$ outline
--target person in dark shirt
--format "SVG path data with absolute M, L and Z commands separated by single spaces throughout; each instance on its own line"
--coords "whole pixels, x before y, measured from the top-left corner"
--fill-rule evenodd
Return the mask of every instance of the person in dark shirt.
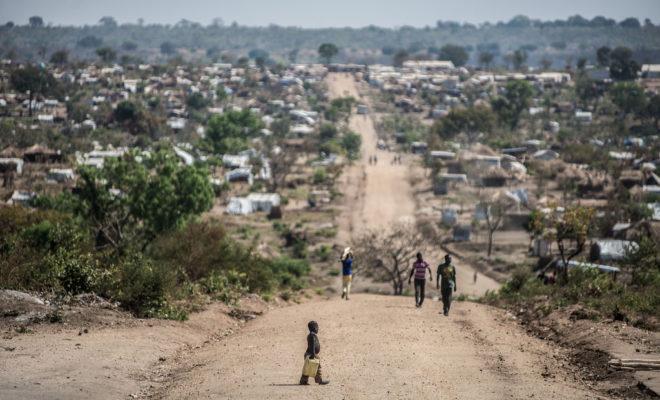
M 350 293 L 352 281 L 353 269 L 352 271 L 353 263 L 353 255 L 350 247 L 347 247 L 344 251 L 340 260 L 342 264 L 342 296 L 340 296 L 344 299 L 349 300 Z
M 428 263 L 422 259 L 422 253 L 417 253 L 417 259 L 413 265 L 409 277 L 408 284 L 410 285 L 413 274 L 415 278 L 415 293 L 416 307 L 421 308 L 425 297 L 425 293 L 426 273 L 428 269 L 430 281 L 432 281 L 432 273 Z
M 304 355 L 305 359 L 318 359 L 320 351 L 320 344 L 318 336 L 319 327 L 317 321 L 310 321 L 308 324 L 309 333 L 307 337 L 307 348 Z M 329 381 L 323 381 L 322 376 L 321 365 L 319 364 L 317 372 L 314 378 L 315 382 L 321 385 L 325 385 L 329 383 Z M 308 385 L 308 379 L 309 377 L 305 375 L 301 375 L 299 385 Z
M 454 267 L 452 264 L 452 258 L 448 253 L 445 257 L 445 262 L 438 266 L 437 275 L 437 286 L 441 291 L 441 296 L 443 304 L 443 315 L 448 316 L 449 311 L 452 299 L 452 292 L 456 292 L 456 272 Z

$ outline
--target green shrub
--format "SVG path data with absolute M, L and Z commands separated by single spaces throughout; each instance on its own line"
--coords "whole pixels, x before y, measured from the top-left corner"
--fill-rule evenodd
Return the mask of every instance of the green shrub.
M 532 275 L 529 267 L 524 267 L 519 267 L 513 271 L 511 278 L 502 286 L 501 291 L 504 294 L 512 294 L 520 291 L 530 278 Z
M 156 268 L 151 260 L 145 258 L 138 254 L 132 254 L 122 260 L 119 271 L 119 276 L 116 298 L 124 308 L 134 313 L 138 316 L 147 317 L 157 315 L 158 312 L 165 303 L 165 298 L 172 284 L 172 280 L 170 274 L 165 270 Z
M 169 303 L 165 302 L 157 309 L 145 316 L 149 317 L 163 319 L 179 321 L 184 321 L 188 319 L 188 314 L 186 310 L 182 308 L 173 305 Z
M 248 292 L 248 287 L 244 284 L 246 277 L 244 273 L 239 273 L 235 271 L 229 271 L 223 274 L 214 273 L 210 276 L 201 280 L 200 283 L 206 292 L 208 294 L 214 299 L 219 300 L 227 304 L 236 304 L 242 295 Z
M 60 286 L 66 292 L 73 295 L 83 293 L 95 292 L 99 268 L 92 255 L 88 253 L 84 254 L 77 254 L 61 249 L 53 255 L 46 258 L 45 262 L 48 266 L 48 270 L 52 271 L 56 276 Z
M 325 183 L 328 178 L 325 168 L 316 168 L 314 171 L 312 180 L 314 184 L 321 184 Z
M 325 262 L 329 260 L 332 254 L 332 248 L 329 246 L 324 244 L 317 248 L 314 253 L 317 258 L 321 261 Z
M 304 260 L 298 260 L 285 257 L 281 257 L 273 260 L 269 263 L 271 271 L 272 271 L 280 287 L 288 287 L 294 290 L 300 290 L 305 287 L 301 279 L 301 278 L 309 273 L 310 269 L 309 263 Z

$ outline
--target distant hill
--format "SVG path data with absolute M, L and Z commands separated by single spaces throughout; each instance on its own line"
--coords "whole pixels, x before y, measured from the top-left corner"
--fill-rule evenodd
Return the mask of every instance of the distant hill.
M 341 50 L 336 61 L 362 63 L 391 63 L 394 53 L 404 49 L 410 58 L 436 58 L 439 48 L 449 43 L 465 47 L 469 55 L 469 63 L 476 64 L 480 52 L 487 51 L 494 54 L 493 66 L 507 64 L 507 54 L 522 48 L 528 54 L 527 65 L 538 65 L 543 59 L 552 61 L 555 69 L 584 57 L 595 63 L 596 49 L 601 46 L 625 46 L 631 48 L 639 62 L 660 62 L 660 28 L 647 20 L 645 25 L 633 18 L 618 23 L 599 16 L 590 21 L 577 16 L 564 21 L 542 22 L 519 16 L 506 23 L 474 25 L 440 21 L 435 27 L 417 27 L 386 28 L 381 27 L 308 29 L 276 26 L 258 27 L 210 25 L 206 26 L 184 20 L 174 25 L 147 25 L 129 24 L 117 25 L 112 18 L 105 17 L 99 25 L 77 27 L 29 25 L 15 26 L 9 24 L 0 28 L 0 56 L 30 61 L 47 61 L 56 50 L 67 49 L 71 59 L 87 60 L 96 58 L 96 48 L 110 46 L 118 52 L 117 60 L 157 62 L 180 56 L 187 60 L 211 61 L 219 60 L 232 61 L 244 56 L 264 57 L 268 60 L 308 62 L 317 61 L 316 50 L 321 43 L 328 42 L 335 43 Z

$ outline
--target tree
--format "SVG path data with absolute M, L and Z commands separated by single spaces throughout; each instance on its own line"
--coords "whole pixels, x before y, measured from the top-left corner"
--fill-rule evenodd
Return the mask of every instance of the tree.
M 404 49 L 399 49 L 393 56 L 393 65 L 396 67 L 402 67 L 404 62 L 408 60 L 410 57 L 409 58 L 409 53 Z
M 594 81 L 588 77 L 585 73 L 581 73 L 576 77 L 575 84 L 575 89 L 576 97 L 582 102 L 582 106 L 586 108 L 591 101 L 600 97 L 601 93 Z
M 89 35 L 84 37 L 77 42 L 77 46 L 84 48 L 96 48 L 100 47 L 103 43 L 102 39 L 92 35 Z
M 291 64 L 295 64 L 297 61 L 298 56 L 299 52 L 299 49 L 296 48 L 289 51 L 287 55 L 288 60 Z
M 603 47 L 598 48 L 597 53 L 596 53 L 598 65 L 601 67 L 608 67 L 610 64 L 610 58 L 611 50 L 610 48 L 606 46 L 601 46 Z
M 349 160 L 355 160 L 359 156 L 362 139 L 360 135 L 356 133 L 349 131 L 344 134 L 341 140 L 341 145 L 348 155 Z
M 96 50 L 96 54 L 97 54 L 103 63 L 110 63 L 114 61 L 115 60 L 117 56 L 117 52 L 113 49 L 110 47 L 101 47 Z
M 468 141 L 472 142 L 477 139 L 478 134 L 488 132 L 494 128 L 495 122 L 494 114 L 487 107 L 480 106 L 463 109 L 457 108 L 453 109 L 443 118 L 435 122 L 430 131 L 444 140 L 452 140 L 457 134 L 464 133 L 468 136 Z
M 654 95 L 648 100 L 646 108 L 644 112 L 644 116 L 649 119 L 653 120 L 655 128 L 658 129 L 660 120 L 660 95 Z
M 171 55 L 175 53 L 176 51 L 176 45 L 170 41 L 166 41 L 161 44 L 160 49 L 161 53 L 165 55 Z
M 212 147 L 214 152 L 221 154 L 226 154 L 247 149 L 247 140 L 258 135 L 262 125 L 260 119 L 253 113 L 247 109 L 242 111 L 231 111 L 218 115 L 214 115 L 209 121 L 207 128 L 207 141 Z
M 486 51 L 479 53 L 479 63 L 487 69 L 489 69 L 491 64 L 494 59 L 494 54 L 490 52 Z
M 133 134 L 137 134 L 146 133 L 155 138 L 159 125 L 158 121 L 153 113 L 146 112 L 134 102 L 130 101 L 123 101 L 118 103 L 112 114 L 112 119 Z
M 613 103 L 623 112 L 624 117 L 631 113 L 638 114 L 642 114 L 646 106 L 647 100 L 646 96 L 642 87 L 633 82 L 618 82 L 610 87 L 609 94 Z
M 57 82 L 53 76 L 46 70 L 32 65 L 27 65 L 22 68 L 18 68 L 13 70 L 10 77 L 10 81 L 15 90 L 28 94 L 28 108 L 29 116 L 32 116 L 32 107 L 33 99 L 39 95 L 46 95 L 55 91 L 57 86 Z
M 415 257 L 417 252 L 424 252 L 428 247 L 427 237 L 414 225 L 410 223 L 397 223 L 386 229 L 370 230 L 360 236 L 355 243 L 355 259 L 359 264 L 359 273 L 367 276 L 371 276 L 376 280 L 390 282 L 395 295 L 402 295 L 404 283 L 410 266 Z
M 523 66 L 527 60 L 528 56 L 526 51 L 522 49 L 517 49 L 519 50 L 514 51 L 512 58 L 513 65 L 516 70 L 520 70 Z
M 491 104 L 493 109 L 502 123 L 508 124 L 511 129 L 516 129 L 522 112 L 528 108 L 534 92 L 532 87 L 527 81 L 512 81 L 506 84 L 504 96 L 500 96 L 492 100 Z
M 271 180 L 269 189 L 273 192 L 275 192 L 286 185 L 286 180 L 293 170 L 296 162 L 300 154 L 296 149 L 292 148 L 282 149 L 281 143 L 280 145 L 273 143 L 269 151 L 270 166 L 272 179 Z
M 38 16 L 33 16 L 29 18 L 29 26 L 32 28 L 39 28 L 44 26 L 44 22 L 42 17 Z
M 126 101 L 121 101 L 117 106 L 114 111 L 114 116 L 115 120 L 121 123 L 128 121 L 135 121 L 138 117 L 138 112 L 137 107 L 134 102 Z
M 55 51 L 51 56 L 50 61 L 52 64 L 59 65 L 63 65 L 67 64 L 68 60 L 69 53 L 67 50 L 63 49 L 61 50 Z
M 336 122 L 342 119 L 348 121 L 352 111 L 353 106 L 356 102 L 355 98 L 348 96 L 350 97 L 345 97 L 333 99 L 330 103 L 330 107 L 325 111 L 325 115 L 326 119 Z
M 107 28 L 116 28 L 118 24 L 114 18 L 110 16 L 105 16 L 101 18 L 100 17 L 99 24 Z
M 504 218 L 509 207 L 504 199 L 497 197 L 495 198 L 481 201 L 481 205 L 485 210 L 487 232 L 488 236 L 487 257 L 490 258 L 492 251 L 493 240 L 494 234 L 502 225 Z
M 266 51 L 262 49 L 253 49 L 248 52 L 248 57 L 252 59 L 256 60 L 260 58 L 264 60 L 270 58 L 270 54 Z
M 602 16 L 595 16 L 590 22 L 590 26 L 595 27 L 605 27 L 617 25 L 615 20 L 606 18 Z
M 449 60 L 457 67 L 463 66 L 468 61 L 469 57 L 467 52 L 464 47 L 456 45 L 451 44 L 447 44 L 441 48 L 438 57 L 439 60 Z
M 584 249 L 595 214 L 595 209 L 577 205 L 567 208 L 562 214 L 557 208 L 553 208 L 547 217 L 548 221 L 545 225 L 551 228 L 550 236 L 554 239 L 558 247 L 562 264 L 559 272 L 560 282 L 564 284 L 568 282 L 568 264 L 573 258 L 581 253 Z
M 133 51 L 137 50 L 138 46 L 137 43 L 136 43 L 132 41 L 124 41 L 121 46 L 122 50 L 127 51 Z
M 331 43 L 324 43 L 319 46 L 318 51 L 319 56 L 325 64 L 330 64 L 333 58 L 338 54 L 339 50 L 335 44 Z
M 635 80 L 641 68 L 636 61 L 632 60 L 632 52 L 629 48 L 623 47 L 617 47 L 610 53 L 610 74 L 614 80 Z
M 197 167 L 182 165 L 171 151 L 162 150 L 140 160 L 138 152 L 129 154 L 121 159 L 108 159 L 102 169 L 83 167 L 79 170 L 79 189 L 76 193 L 77 204 L 75 208 L 77 214 L 90 223 L 94 230 L 97 248 L 109 247 L 118 250 L 134 245 L 145 247 L 149 243 L 159 234 L 182 226 L 192 218 L 209 209 L 212 205 L 213 191 L 206 171 Z
M 397 50 L 394 46 L 388 46 L 390 45 L 382 47 L 381 52 L 382 54 L 386 56 L 390 56 L 394 55 Z
M 325 123 L 320 127 L 319 131 L 319 135 L 322 141 L 325 141 L 333 139 L 338 135 L 338 131 L 335 125 L 329 123 Z
M 624 28 L 631 28 L 635 29 L 641 28 L 641 24 L 637 18 L 630 17 L 623 20 L 619 23 L 620 26 Z
M 540 60 L 540 64 L 543 70 L 547 70 L 546 71 L 550 69 L 553 63 L 553 61 L 547 58 L 543 58 Z
M 200 110 L 204 108 L 208 105 L 207 101 L 201 93 L 197 92 L 192 94 L 187 98 L 186 103 L 189 108 L 196 110 Z

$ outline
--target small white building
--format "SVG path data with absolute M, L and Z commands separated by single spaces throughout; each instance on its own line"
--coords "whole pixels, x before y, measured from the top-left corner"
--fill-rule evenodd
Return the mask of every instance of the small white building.
M 23 191 L 13 191 L 11 198 L 7 202 L 7 204 L 12 205 L 21 205 L 25 206 L 29 205 L 30 201 L 36 197 L 35 193 Z
M 75 179 L 75 175 L 73 169 L 50 169 L 47 176 L 47 179 L 55 182 L 62 183 L 69 181 L 73 181 Z
M 549 149 L 544 149 L 546 150 L 540 150 L 534 153 L 532 156 L 535 160 L 550 161 L 559 158 L 559 154 L 558 153 L 554 151 Z
M 593 118 L 591 112 L 585 111 L 579 111 L 579 110 L 575 112 L 575 118 L 578 122 L 585 123 L 591 123 Z
M 435 150 L 430 152 L 430 156 L 432 159 L 447 160 L 452 160 L 456 158 L 456 154 L 455 152 L 447 151 L 441 151 Z
M 254 181 L 254 177 L 252 172 L 250 168 L 239 168 L 229 171 L 225 174 L 225 178 L 226 182 L 239 182 L 241 181 L 246 182 L 250 185 L 252 185 Z
M 596 240 L 591 244 L 590 257 L 591 261 L 619 261 L 624 259 L 629 251 L 635 251 L 638 247 L 637 243 L 631 241 L 611 239 L 602 239 L 600 240 Z
M 273 207 L 279 207 L 281 202 L 280 195 L 275 193 L 252 193 L 247 196 L 247 199 L 252 203 L 252 207 L 255 212 L 261 211 L 269 213 Z

